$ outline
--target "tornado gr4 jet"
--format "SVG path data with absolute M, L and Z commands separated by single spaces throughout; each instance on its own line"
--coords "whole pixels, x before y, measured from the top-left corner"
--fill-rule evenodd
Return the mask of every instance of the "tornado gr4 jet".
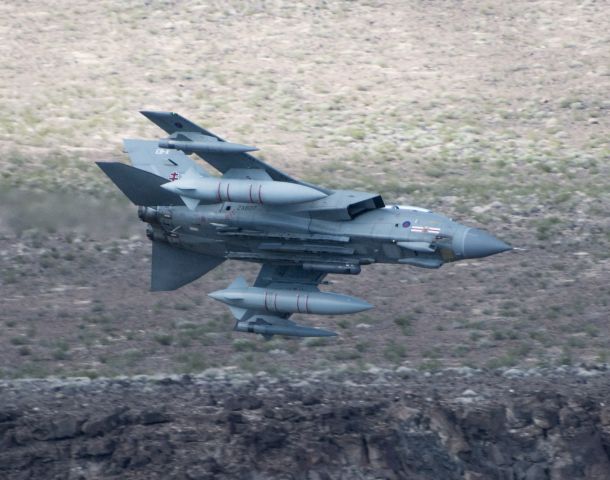
M 350 296 L 318 291 L 327 274 L 359 274 L 362 266 L 377 263 L 392 263 L 435 270 L 446 263 L 467 259 L 480 258 L 510 250 L 510 246 L 486 232 L 457 223 L 446 217 L 422 208 L 396 205 L 387 206 L 379 194 L 346 190 L 333 190 L 298 180 L 276 169 L 250 154 L 255 147 L 228 142 L 175 113 L 143 111 L 144 115 L 170 136 L 156 140 L 124 140 L 125 151 L 130 156 L 133 166 L 117 162 L 99 162 L 99 166 L 138 208 L 139 218 L 148 224 L 147 235 L 152 242 L 151 291 L 172 291 L 197 279 L 228 259 L 261 263 L 262 267 L 252 286 L 240 277 L 223 290 L 212 292 L 209 296 L 227 305 L 236 319 L 234 330 L 262 334 L 266 339 L 276 334 L 294 336 L 333 336 L 335 332 L 300 325 L 288 319 L 293 313 L 325 315 L 349 314 L 373 308 L 368 302 Z M 194 153 L 221 173 L 213 177 L 188 156 Z

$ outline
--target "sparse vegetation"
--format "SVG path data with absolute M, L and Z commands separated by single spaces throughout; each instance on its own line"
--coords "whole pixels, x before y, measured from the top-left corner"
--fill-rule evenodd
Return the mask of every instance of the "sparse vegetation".
M 68 343 L 65 341 L 61 341 L 56 343 L 55 347 L 53 348 L 52 355 L 53 359 L 58 360 L 65 360 L 69 358 L 69 352 L 70 348 Z
M 412 322 L 413 324 L 413 317 L 410 315 L 405 315 L 395 318 L 394 322 L 401 330 L 404 335 L 408 336 L 413 335 Z
M 442 366 L 442 364 L 440 360 L 436 358 L 426 360 L 419 365 L 419 369 L 425 371 L 435 371 L 439 370 Z
M 174 340 L 174 338 L 172 335 L 163 333 L 159 333 L 154 335 L 154 340 L 159 343 L 159 344 L 164 346 L 168 346 L 172 344 Z
M 308 338 L 303 341 L 304 345 L 308 347 L 323 347 L 331 345 L 331 341 L 325 338 L 321 337 L 314 337 L 312 338 Z
M 350 325 L 350 321 L 347 319 L 343 318 L 337 322 L 337 324 L 340 328 L 344 329 L 348 329 Z
M 233 341 L 233 349 L 238 352 L 250 352 L 258 350 L 258 344 L 255 340 L 251 340 L 242 338 L 239 338 Z
M 332 355 L 334 360 L 341 361 L 346 361 L 358 359 L 362 356 L 360 352 L 356 350 L 337 350 Z
M 402 344 L 397 343 L 392 341 L 384 348 L 384 357 L 389 361 L 395 363 L 399 362 L 406 357 L 407 352 L 406 347 Z
M 456 28 L 438 29 L 438 13 L 432 7 L 423 18 L 412 4 L 375 13 L 375 23 L 368 22 L 375 5 L 334 2 L 289 13 L 309 34 L 303 38 L 270 4 L 257 8 L 257 28 L 242 36 L 244 18 L 223 9 L 222 49 L 218 47 L 216 17 L 183 14 L 183 35 L 207 61 L 175 60 L 173 29 L 158 29 L 154 5 L 133 5 L 128 16 L 139 23 L 121 43 L 120 51 L 96 49 L 103 32 L 119 33 L 133 22 L 109 14 L 112 4 L 94 4 L 63 30 L 39 30 L 36 37 L 24 31 L 37 2 L 4 18 L 21 47 L 7 56 L 0 82 L 0 104 L 8 114 L 0 118 L 0 211 L 2 314 L 0 349 L 5 377 L 57 374 L 109 375 L 164 371 L 194 372 L 213 365 L 233 365 L 249 369 L 332 368 L 338 361 L 352 365 L 408 363 L 427 370 L 454 363 L 485 367 L 570 364 L 608 361 L 610 290 L 605 267 L 610 256 L 610 163 L 608 81 L 609 49 L 599 48 L 599 24 L 601 4 L 592 1 L 571 13 L 569 23 L 561 10 L 545 4 L 504 3 L 493 8 L 494 29 L 508 25 L 526 34 L 522 42 L 505 35 L 507 49 L 489 40 L 488 10 L 460 4 L 468 15 L 453 16 Z M 387 204 L 412 204 L 431 208 L 470 225 L 487 229 L 521 249 L 484 262 L 468 261 L 433 271 L 372 264 L 357 278 L 330 277 L 331 289 L 363 297 L 378 307 L 362 315 L 319 319 L 320 324 L 341 334 L 338 339 L 264 339 L 231 331 L 234 318 L 204 293 L 221 288 L 238 275 L 255 278 L 257 266 L 227 262 L 202 279 L 173 293 L 147 293 L 150 247 L 133 207 L 95 167 L 93 160 L 123 158 L 121 137 L 159 138 L 159 129 L 137 115 L 135 105 L 152 108 L 162 97 L 164 106 L 183 113 L 228 139 L 260 146 L 257 156 L 295 176 L 328 186 L 380 192 Z M 70 5 L 56 11 L 45 9 L 46 21 L 63 25 L 75 11 Z M 532 46 L 554 50 L 541 68 Z M 148 73 L 152 51 L 161 60 L 161 76 Z M 396 62 L 396 45 L 419 45 Z M 575 49 L 588 53 L 581 67 L 571 61 Z M 46 58 L 45 69 L 31 69 L 31 58 Z M 473 31 L 478 41 L 463 42 L 463 31 Z M 472 59 L 465 63 L 445 60 L 452 57 Z M 85 31 L 94 19 L 96 33 Z M 153 30 L 156 44 L 145 41 Z M 508 68 L 518 56 L 521 66 Z
M 205 356 L 202 352 L 193 352 L 191 353 L 185 353 L 179 354 L 176 358 L 180 366 L 179 367 L 180 371 L 187 373 L 193 373 L 200 372 L 207 368 L 208 364 L 207 360 Z
M 505 367 L 511 367 L 517 365 L 518 361 L 518 358 L 511 354 L 507 354 L 497 357 L 491 358 L 486 364 L 485 366 L 490 369 L 495 369 Z

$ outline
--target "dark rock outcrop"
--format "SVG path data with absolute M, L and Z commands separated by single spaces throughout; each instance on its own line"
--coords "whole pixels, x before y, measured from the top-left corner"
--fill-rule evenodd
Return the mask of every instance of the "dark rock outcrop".
M 395 372 L 375 369 L 364 373 L 341 372 L 274 378 L 268 376 L 210 371 L 198 376 L 86 380 L 82 379 L 11 381 L 0 382 L 0 479 L 98 479 L 258 479 L 265 478 L 319 480 L 361 478 L 412 479 L 525 480 L 610 479 L 610 374 L 602 368 L 535 371 L 516 376 L 470 371 L 445 371 L 433 374 Z

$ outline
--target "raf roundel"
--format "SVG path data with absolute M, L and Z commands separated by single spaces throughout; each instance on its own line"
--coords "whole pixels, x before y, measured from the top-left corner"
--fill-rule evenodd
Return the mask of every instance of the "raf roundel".
M 407 220 L 402 223 L 402 227 L 405 228 L 409 228 L 411 224 L 411 222 Z

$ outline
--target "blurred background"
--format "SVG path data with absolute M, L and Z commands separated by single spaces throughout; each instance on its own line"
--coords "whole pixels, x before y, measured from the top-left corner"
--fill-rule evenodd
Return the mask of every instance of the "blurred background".
M 609 350 L 610 256 L 610 34 L 610 10 L 604 2 L 548 1 L 481 2 L 371 1 L 356 2 L 214 1 L 80 2 L 35 0 L 27 3 L 3 2 L 0 7 L 0 233 L 0 376 L 9 378 L 54 375 L 107 376 L 142 373 L 194 372 L 221 365 L 252 371 L 401 365 L 431 371 L 452 365 L 485 368 L 543 366 L 607 362 Z M 137 112 L 143 109 L 174 110 L 231 141 L 260 147 L 258 156 L 293 175 L 326 186 L 378 191 L 387 202 L 428 207 L 469 225 L 481 227 L 522 250 L 479 261 L 460 262 L 435 271 L 375 264 L 356 277 L 330 276 L 335 292 L 364 297 L 377 308 L 352 317 L 303 317 L 301 322 L 339 331 L 335 339 L 264 339 L 231 331 L 234 322 L 227 309 L 206 294 L 225 287 L 240 272 L 253 279 L 259 266 L 229 261 L 201 280 L 172 293 L 148 293 L 150 246 L 135 210 L 95 165 L 95 161 L 127 158 L 121 151 L 123 138 L 159 138 L 165 135 Z

